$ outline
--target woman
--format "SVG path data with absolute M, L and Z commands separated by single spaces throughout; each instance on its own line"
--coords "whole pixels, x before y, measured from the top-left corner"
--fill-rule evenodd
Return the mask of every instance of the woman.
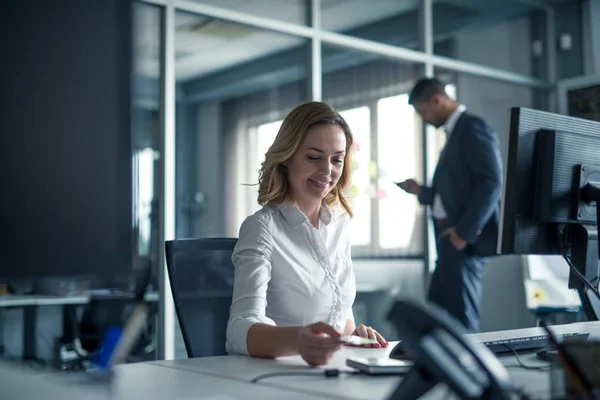
M 344 119 L 326 103 L 309 102 L 297 106 L 286 117 L 273 144 L 267 152 L 259 174 L 259 189 L 258 202 L 264 207 L 243 222 L 232 258 L 235 268 L 234 293 L 227 330 L 227 349 L 229 353 L 271 358 L 299 354 L 310 365 L 325 365 L 340 347 L 337 338 L 342 335 L 352 334 L 379 340 L 375 347 L 387 346 L 385 339 L 373 329 L 363 325 L 355 326 L 352 310 L 356 290 L 350 250 L 350 219 L 352 212 L 343 193 L 350 180 L 353 139 L 351 131 Z

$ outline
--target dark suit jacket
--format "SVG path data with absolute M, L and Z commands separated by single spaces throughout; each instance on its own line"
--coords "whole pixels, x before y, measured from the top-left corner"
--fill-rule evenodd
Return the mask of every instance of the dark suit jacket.
M 460 117 L 451 133 L 437 166 L 431 187 L 423 187 L 419 198 L 420 204 L 431 205 L 437 192 L 439 193 L 448 217 L 449 225 L 456 227 L 457 234 L 469 243 L 469 250 L 480 256 L 489 256 L 497 253 L 497 244 L 500 208 L 502 173 L 502 164 L 497 136 L 488 124 L 482 119 L 465 111 Z

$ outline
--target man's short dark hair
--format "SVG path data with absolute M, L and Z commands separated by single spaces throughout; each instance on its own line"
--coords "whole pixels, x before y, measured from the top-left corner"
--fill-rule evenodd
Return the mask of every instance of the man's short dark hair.
M 435 78 L 424 78 L 419 80 L 413 88 L 410 94 L 409 99 L 409 104 L 413 105 L 419 102 L 426 102 L 430 100 L 435 95 L 440 95 L 446 97 L 448 97 L 445 91 L 445 84 L 439 80 Z

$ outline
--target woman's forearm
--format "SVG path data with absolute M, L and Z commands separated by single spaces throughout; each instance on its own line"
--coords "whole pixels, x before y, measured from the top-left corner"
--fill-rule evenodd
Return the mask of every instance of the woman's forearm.
M 249 328 L 247 335 L 247 349 L 250 356 L 267 358 L 271 358 L 294 355 L 298 354 L 297 345 L 297 339 L 301 326 L 280 327 L 261 323 L 256 323 Z

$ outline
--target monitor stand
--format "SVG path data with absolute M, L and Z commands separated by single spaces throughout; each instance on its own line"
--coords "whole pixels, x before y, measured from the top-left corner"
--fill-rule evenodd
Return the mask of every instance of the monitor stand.
M 571 245 L 571 261 L 574 267 L 597 290 L 600 277 L 599 265 L 600 267 L 599 251 L 598 230 L 597 226 L 589 225 L 575 225 L 572 230 Z M 569 275 L 569 288 L 576 289 L 581 299 L 583 310 L 588 320 L 593 321 L 600 319 L 600 301 L 594 292 L 588 287 L 584 283 L 580 277 L 572 271 Z
M 581 299 L 583 310 L 589 321 L 600 320 L 600 299 L 598 293 L 598 286 L 600 278 L 600 242 L 598 238 L 598 230 L 600 226 L 600 167 L 588 165 L 579 165 L 578 185 L 580 189 L 577 193 L 577 201 L 576 218 L 582 222 L 572 227 L 571 236 L 571 270 L 569 276 L 569 287 L 577 290 Z M 596 225 L 583 223 L 585 221 L 593 220 L 596 216 Z

